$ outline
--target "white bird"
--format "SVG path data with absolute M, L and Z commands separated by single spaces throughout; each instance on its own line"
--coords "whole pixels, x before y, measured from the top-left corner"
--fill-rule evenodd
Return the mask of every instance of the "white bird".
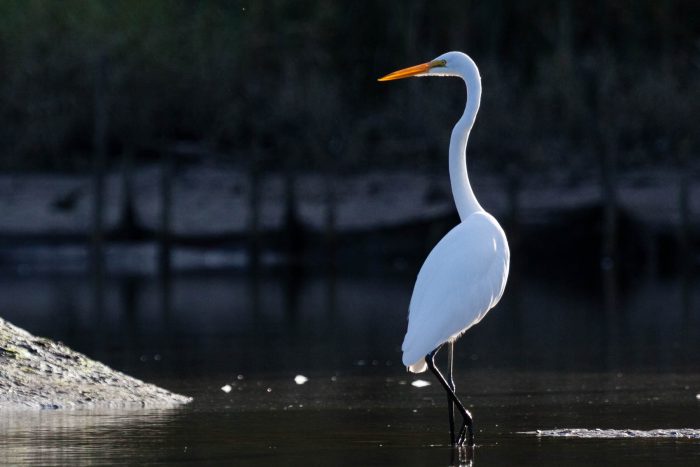
M 429 62 L 396 71 L 379 79 L 380 82 L 415 76 L 451 76 L 463 78 L 467 89 L 467 103 L 463 114 L 452 131 L 449 148 L 449 169 L 452 191 L 461 222 L 442 238 L 429 254 L 418 274 L 410 303 L 408 328 L 402 345 L 403 355 L 402 360 L 411 372 L 420 373 L 429 367 L 447 392 L 451 444 L 463 445 L 466 441 L 472 447 L 474 443 L 473 418 L 457 397 L 452 376 L 453 346 L 455 340 L 484 317 L 499 301 L 504 291 L 509 271 L 510 253 L 505 233 L 495 218 L 483 209 L 476 198 L 469 181 L 466 159 L 467 142 L 479 108 L 482 88 L 478 68 L 470 57 L 460 52 L 448 52 Z M 448 346 L 448 379 L 444 377 L 435 365 L 435 355 L 446 342 Z M 464 418 L 458 437 L 455 439 L 453 403 Z

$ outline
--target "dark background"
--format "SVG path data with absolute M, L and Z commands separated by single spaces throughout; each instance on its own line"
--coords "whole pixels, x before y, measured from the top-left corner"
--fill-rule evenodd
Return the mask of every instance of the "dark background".
M 0 138 L 3 155 L 0 169 L 16 178 L 31 172 L 89 174 L 94 178 L 81 197 L 90 201 L 93 237 L 104 229 L 104 174 L 166 162 L 162 173 L 166 183 L 184 169 L 205 165 L 241 171 L 251 177 L 250 209 L 256 212 L 257 180 L 280 172 L 288 183 L 278 203 L 287 203 L 286 228 L 298 227 L 293 177 L 300 173 L 320 173 L 326 180 L 381 170 L 435 173 L 446 180 L 446 149 L 450 131 L 464 104 L 463 86 L 454 80 L 414 80 L 398 84 L 376 83 L 376 78 L 397 68 L 422 62 L 449 50 L 466 50 L 480 66 L 484 85 L 482 108 L 469 148 L 471 176 L 477 180 L 484 172 L 497 176 L 513 201 L 530 180 L 555 177 L 561 190 L 580 183 L 601 189 L 598 202 L 581 204 L 570 223 L 583 220 L 596 227 L 598 239 L 587 239 L 606 257 L 614 257 L 619 246 L 603 239 L 620 237 L 618 176 L 641 170 L 653 179 L 656 170 L 672 171 L 671 185 L 683 185 L 680 194 L 669 193 L 680 214 L 662 229 L 672 244 L 693 242 L 692 195 L 698 167 L 697 111 L 700 107 L 700 8 L 695 1 L 535 2 L 459 2 L 455 1 L 365 2 L 273 1 L 250 2 L 138 1 L 4 1 L 0 6 Z M 133 213 L 139 206 L 122 206 L 121 239 L 156 238 Z M 310 232 L 285 235 L 269 244 L 300 250 Z M 505 226 L 529 222 L 512 204 Z M 50 203 L 71 210 L 70 192 Z M 173 201 L 167 185 L 160 191 L 165 207 Z M 47 231 L 19 231 L 23 238 L 47 235 Z M 168 234 L 168 218 L 161 220 L 161 239 Z M 71 233 L 88 233 L 89 225 L 79 225 Z M 266 229 L 255 226 L 246 233 L 251 237 Z M 329 204 L 333 204 L 332 187 L 325 192 Z M 266 243 L 253 241 L 262 250 Z
M 432 245 L 458 221 L 449 190 L 446 154 L 451 128 L 464 107 L 464 86 L 455 79 L 421 79 L 379 84 L 377 78 L 399 68 L 423 62 L 451 49 L 467 51 L 480 66 L 484 89 L 481 110 L 469 143 L 469 168 L 477 195 L 506 228 L 514 261 L 504 307 L 514 307 L 536 286 L 555 295 L 558 305 L 540 306 L 544 324 L 569 305 L 614 317 L 626 294 L 655 307 L 625 315 L 633 339 L 638 337 L 634 313 L 645 313 L 653 329 L 656 310 L 674 302 L 680 329 L 692 319 L 692 279 L 698 264 L 699 152 L 697 117 L 700 106 L 700 4 L 695 1 L 488 1 L 429 1 L 341 2 L 313 1 L 94 1 L 4 1 L 0 3 L 0 206 L 0 270 L 8 299 L 6 317 L 108 359 L 131 341 L 127 359 L 137 358 L 154 327 L 138 324 L 142 313 L 156 313 L 166 324 L 160 337 L 167 342 L 173 317 L 213 311 L 224 324 L 239 305 L 255 314 L 267 293 L 277 298 L 283 319 L 270 328 L 280 336 L 300 321 L 309 284 L 324 283 L 329 300 L 309 299 L 311 314 L 342 308 L 355 317 L 352 303 L 338 302 L 337 286 L 383 300 L 382 274 L 400 274 L 392 305 L 373 305 L 403 316 L 413 277 Z M 403 327 L 396 325 L 370 346 L 394 356 Z M 254 319 L 255 327 L 230 327 L 247 342 L 269 328 Z M 363 281 L 335 284 L 335 276 L 370 273 Z M 114 338 L 106 349 L 99 333 L 84 341 L 98 327 Z M 128 331 L 104 327 L 113 313 Z M 677 334 L 667 331 L 652 349 L 665 347 Z M 55 328 L 52 316 L 77 314 Z M 282 271 L 267 288 L 262 276 Z M 642 298 L 645 290 L 659 290 L 652 301 Z M 679 287 L 681 299 L 666 298 Z M 503 359 L 512 362 L 520 347 Z M 506 309 L 503 326 L 512 325 Z
M 442 163 L 451 124 L 463 106 L 462 85 L 424 82 L 389 87 L 376 84 L 376 78 L 394 69 L 428 60 L 447 50 L 464 50 L 480 65 L 485 89 L 478 129 L 469 147 L 476 165 L 500 171 L 507 162 L 532 170 L 564 170 L 576 173 L 593 170 L 603 146 L 613 145 L 621 168 L 681 164 L 698 152 L 696 114 L 699 104 L 700 8 L 695 1 L 492 2 L 414 1 L 358 2 L 289 1 L 155 1 L 126 1 L 4 1 L 0 13 L 0 123 L 4 170 L 89 171 L 93 164 L 96 103 L 104 101 L 108 121 L 105 131 L 107 166 L 118 164 L 125 151 L 136 151 L 139 163 L 149 161 L 149 150 L 165 141 L 190 141 L 219 154 L 232 164 L 247 165 L 251 153 L 264 152 L 260 162 L 264 168 L 320 169 L 331 161 L 341 167 L 360 171 L 383 167 L 418 168 Z

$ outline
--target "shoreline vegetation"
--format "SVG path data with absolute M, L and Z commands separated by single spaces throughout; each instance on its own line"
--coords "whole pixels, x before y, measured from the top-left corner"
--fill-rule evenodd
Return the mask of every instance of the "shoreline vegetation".
M 253 266 L 270 251 L 292 263 L 349 262 L 378 256 L 391 263 L 420 258 L 456 221 L 447 183 L 446 157 L 449 132 L 464 106 L 464 87 L 456 80 L 409 81 L 389 88 L 375 81 L 388 71 L 456 49 L 469 53 L 480 67 L 484 89 L 479 116 L 469 142 L 469 165 L 481 201 L 502 221 L 520 258 L 555 257 L 574 243 L 587 265 L 644 264 L 654 271 L 664 262 L 697 264 L 699 141 L 696 122 L 700 101 L 700 35 L 695 18 L 700 17 L 700 2 L 690 0 L 618 2 L 494 2 L 466 4 L 447 0 L 345 4 L 318 0 L 241 3 L 237 2 L 107 1 L 28 2 L 17 0 L 0 2 L 0 121 L 1 237 L 10 245 L 39 242 L 87 244 L 97 271 L 100 253 L 108 243 L 142 241 L 157 243 L 158 270 L 168 270 L 170 251 L 185 246 L 242 251 Z M 11 246 L 0 261 L 13 265 Z
M 269 174 L 252 184 L 250 174 L 228 167 L 192 167 L 180 169 L 168 179 L 168 197 L 163 196 L 162 172 L 155 166 L 130 172 L 128 178 L 122 171 L 105 176 L 103 239 L 106 243 L 135 244 L 168 242 L 169 247 L 183 246 L 202 251 L 248 251 L 255 246 L 263 252 L 277 253 L 278 260 L 293 253 L 301 263 L 316 263 L 331 250 L 340 263 L 384 254 L 396 258 L 419 258 L 435 239 L 458 222 L 446 175 L 381 171 L 337 177 L 329 187 L 323 173 L 296 174 L 290 183 L 284 174 Z M 553 252 L 576 242 L 595 264 L 602 256 L 604 192 L 597 178 L 534 176 L 527 185 L 511 186 L 507 177 L 497 174 L 477 174 L 474 185 L 485 208 L 496 215 L 513 238 L 514 247 L 537 253 L 544 239 Z M 0 250 L 1 263 L 23 262 L 20 253 L 33 245 L 90 244 L 94 226 L 91 222 L 92 201 L 89 175 L 24 174 L 0 175 L 0 190 L 9 194 L 0 198 L 0 235 L 10 246 Z M 700 182 L 692 180 L 683 186 L 684 173 L 674 170 L 641 170 L 619 177 L 616 188 L 619 231 L 617 240 L 628 263 L 637 264 L 669 260 L 658 256 L 677 255 L 700 240 L 699 226 L 691 215 L 700 211 Z M 209 261 L 211 267 L 244 267 L 249 259 L 230 256 Z M 163 215 L 164 199 L 169 214 Z

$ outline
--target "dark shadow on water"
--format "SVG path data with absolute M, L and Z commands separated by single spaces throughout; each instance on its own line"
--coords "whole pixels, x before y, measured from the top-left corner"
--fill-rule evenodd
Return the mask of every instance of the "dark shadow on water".
M 226 371 L 253 372 L 344 370 L 366 366 L 400 366 L 400 348 L 414 278 L 406 275 L 380 276 L 318 276 L 296 273 L 280 275 L 201 274 L 158 277 L 125 275 L 88 281 L 78 276 L 2 276 L 0 283 L 4 318 L 35 333 L 63 341 L 77 349 L 127 369 L 145 370 L 139 361 L 143 355 L 168 355 L 172 366 L 166 363 L 147 370 L 186 368 L 196 372 Z M 662 279 L 641 276 L 636 286 L 620 289 L 615 269 L 603 270 L 599 282 L 586 285 L 571 279 L 572 285 L 514 272 L 501 302 L 482 323 L 470 330 L 456 345 L 457 373 L 482 368 L 603 371 L 633 369 L 672 371 L 700 365 L 700 318 L 693 308 L 699 292 L 691 275 Z
M 287 270 L 284 282 L 284 307 L 286 311 L 287 321 L 287 327 L 291 332 L 295 332 L 298 328 L 300 316 L 300 302 L 302 290 L 304 285 L 303 282 L 302 269 L 294 267 Z

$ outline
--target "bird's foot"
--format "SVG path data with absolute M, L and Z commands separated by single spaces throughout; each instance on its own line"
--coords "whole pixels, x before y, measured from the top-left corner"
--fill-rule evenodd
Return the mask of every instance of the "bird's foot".
M 474 447 L 474 438 L 473 427 L 465 421 L 462 425 L 459 434 L 456 445 L 459 446 L 464 446 L 465 444 L 470 447 Z

